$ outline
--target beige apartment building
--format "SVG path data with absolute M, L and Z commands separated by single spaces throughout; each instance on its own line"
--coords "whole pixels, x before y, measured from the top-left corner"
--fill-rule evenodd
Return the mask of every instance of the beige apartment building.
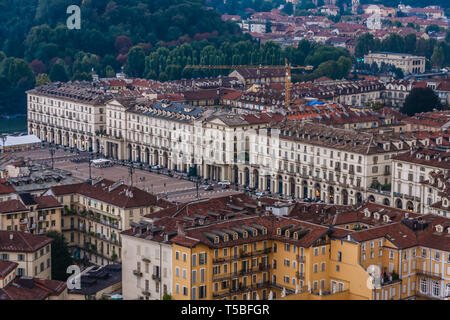
M 138 222 L 142 216 L 156 211 L 171 204 L 166 201 L 135 187 L 128 186 L 122 181 L 115 182 L 105 179 L 100 179 L 90 182 L 53 187 L 46 192 L 46 194 L 55 196 L 64 207 L 61 222 L 61 229 L 75 258 L 88 261 L 94 264 L 103 265 L 122 261 L 122 253 L 120 232 L 129 228 L 132 222 Z
M 24 276 L 50 280 L 51 278 L 51 244 L 53 239 L 43 236 L 30 234 L 30 233 L 14 231 L 0 231 L 0 260 L 4 260 L 17 263 L 16 271 L 15 275 L 20 276 Z
M 382 52 L 372 52 L 364 56 L 364 63 L 371 65 L 375 62 L 380 68 L 382 63 L 386 64 L 393 65 L 397 68 L 401 68 L 404 74 L 416 74 L 425 72 L 425 64 L 426 60 L 425 57 L 411 55 L 409 54 L 398 53 Z
M 450 199 L 448 178 L 450 173 L 450 153 L 440 150 L 429 148 L 422 148 L 401 154 L 393 158 L 392 191 L 393 204 L 397 208 L 404 208 L 411 211 L 426 214 L 431 213 L 447 217 L 450 217 Z
M 18 198 L 1 202 L 0 203 L 0 230 L 28 232 L 32 234 L 43 234 L 49 231 L 61 231 L 61 217 L 62 205 L 53 196 L 33 196 L 29 194 L 19 194 Z
M 106 129 L 105 101 L 111 99 L 111 95 L 104 92 L 101 88 L 92 86 L 90 82 L 85 81 L 67 84 L 58 82 L 53 83 L 36 88 L 27 92 L 28 116 L 28 132 L 35 135 L 42 140 L 69 147 L 100 152 L 97 136 Z

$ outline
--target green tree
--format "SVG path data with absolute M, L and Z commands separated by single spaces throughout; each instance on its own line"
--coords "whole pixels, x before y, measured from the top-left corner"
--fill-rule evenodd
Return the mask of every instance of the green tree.
M 67 269 L 73 262 L 73 260 L 69 253 L 68 246 L 63 235 L 56 231 L 51 231 L 47 233 L 46 232 L 46 236 L 54 239 L 51 245 L 52 273 L 52 279 L 55 280 L 66 281 L 69 275 L 66 273 Z
M 15 87 L 21 84 L 21 86 L 29 88 L 35 84 L 35 77 L 28 63 L 27 63 L 22 59 L 11 57 L 9 57 L 2 60 L 0 64 L 0 76 L 6 78 L 12 87 Z
M 113 68 L 111 67 L 113 66 L 107 65 L 105 69 L 105 75 L 108 79 L 109 78 L 115 77 L 115 73 Z
M 288 15 L 292 15 L 294 11 L 294 8 L 292 2 L 287 2 L 284 6 L 282 10 L 282 12 L 286 13 Z
M 440 30 L 439 26 L 435 24 L 430 24 L 432 25 L 427 26 L 425 30 L 426 33 L 435 32 L 439 32 Z
M 395 79 L 400 80 L 398 79 L 402 79 L 404 78 L 404 74 L 403 70 L 399 68 L 395 68 L 394 71 L 394 75 Z
M 145 53 L 142 47 L 136 46 L 132 47 L 128 53 L 127 59 L 127 63 L 125 67 L 127 74 L 133 77 L 142 77 L 145 67 Z
M 445 52 L 443 46 L 439 45 L 438 44 L 435 48 L 435 49 L 431 58 L 431 60 L 432 64 L 438 67 L 442 67 L 446 59 Z
M 355 47 L 355 56 L 359 58 L 369 53 L 369 51 L 373 51 L 377 49 L 376 47 L 376 43 L 372 34 L 366 33 L 358 38 Z
M 50 78 L 46 73 L 42 73 L 38 75 L 36 79 L 36 86 L 39 86 L 47 84 L 51 82 Z
M 165 293 L 163 296 L 163 300 L 173 300 L 173 297 L 169 294 Z
M 426 112 L 432 111 L 434 109 L 441 110 L 442 108 L 439 98 L 436 94 L 432 89 L 427 87 L 428 88 L 413 88 L 410 93 L 406 98 L 405 103 L 403 107 L 400 111 L 408 116 L 412 116 L 417 113 Z
M 67 82 L 69 79 L 69 77 L 66 71 L 66 69 L 62 62 L 58 61 L 53 66 L 50 71 L 50 73 L 49 75 L 52 82 L 60 81 L 63 82 Z

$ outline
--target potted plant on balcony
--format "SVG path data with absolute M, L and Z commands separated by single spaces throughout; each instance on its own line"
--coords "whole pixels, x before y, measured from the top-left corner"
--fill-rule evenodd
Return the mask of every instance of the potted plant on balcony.
M 113 251 L 112 256 L 111 254 L 111 259 L 114 263 L 118 258 L 117 254 Z
M 392 281 L 394 281 L 399 280 L 399 276 L 396 272 L 392 272 Z

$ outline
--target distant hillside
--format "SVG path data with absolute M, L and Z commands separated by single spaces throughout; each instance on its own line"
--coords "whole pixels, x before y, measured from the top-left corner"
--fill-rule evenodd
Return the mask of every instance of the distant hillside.
M 125 65 L 129 51 L 135 45 L 143 49 L 146 55 L 157 46 L 171 46 L 213 38 L 244 38 L 236 24 L 223 22 L 216 11 L 207 9 L 201 0 L 19 0 L 1 0 L 0 5 L 0 113 L 14 113 L 23 112 L 25 107 L 25 98 L 24 91 L 38 84 L 53 81 L 81 80 L 89 78 L 92 69 L 101 76 L 111 76 Z M 66 12 L 68 6 L 73 4 L 81 6 L 81 30 L 69 30 L 66 26 L 66 21 L 69 16 Z

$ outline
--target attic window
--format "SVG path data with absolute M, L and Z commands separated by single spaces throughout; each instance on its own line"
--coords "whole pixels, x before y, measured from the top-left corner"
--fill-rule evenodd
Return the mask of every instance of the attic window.
M 246 230 L 243 234 L 243 238 L 246 239 L 247 239 L 248 235 L 248 234 Z
M 374 217 L 376 220 L 379 220 L 380 216 L 377 212 L 376 214 L 375 212 Z
M 443 227 L 443 226 L 439 224 L 440 225 L 436 225 L 435 227 L 437 232 L 442 233 L 444 228 Z
M 385 222 L 389 222 L 389 216 L 385 215 L 383 217 L 383 221 Z
M 281 229 L 279 228 L 277 228 L 277 235 L 281 236 Z
M 290 234 L 289 230 L 286 230 L 285 233 L 285 237 L 289 238 Z
M 258 234 L 258 231 L 256 230 L 253 231 L 253 235 L 255 238 Z
M 267 228 L 264 227 L 262 231 L 262 234 L 265 235 L 267 234 Z
M 219 238 L 220 237 L 216 236 L 214 242 L 215 244 L 219 243 Z
M 233 233 L 233 240 L 237 240 L 238 238 L 238 234 L 237 233 Z
M 229 241 L 229 237 L 228 234 L 225 234 L 223 237 L 223 241 L 225 242 Z
M 293 237 L 295 240 L 298 240 L 298 233 L 296 232 L 294 232 Z

